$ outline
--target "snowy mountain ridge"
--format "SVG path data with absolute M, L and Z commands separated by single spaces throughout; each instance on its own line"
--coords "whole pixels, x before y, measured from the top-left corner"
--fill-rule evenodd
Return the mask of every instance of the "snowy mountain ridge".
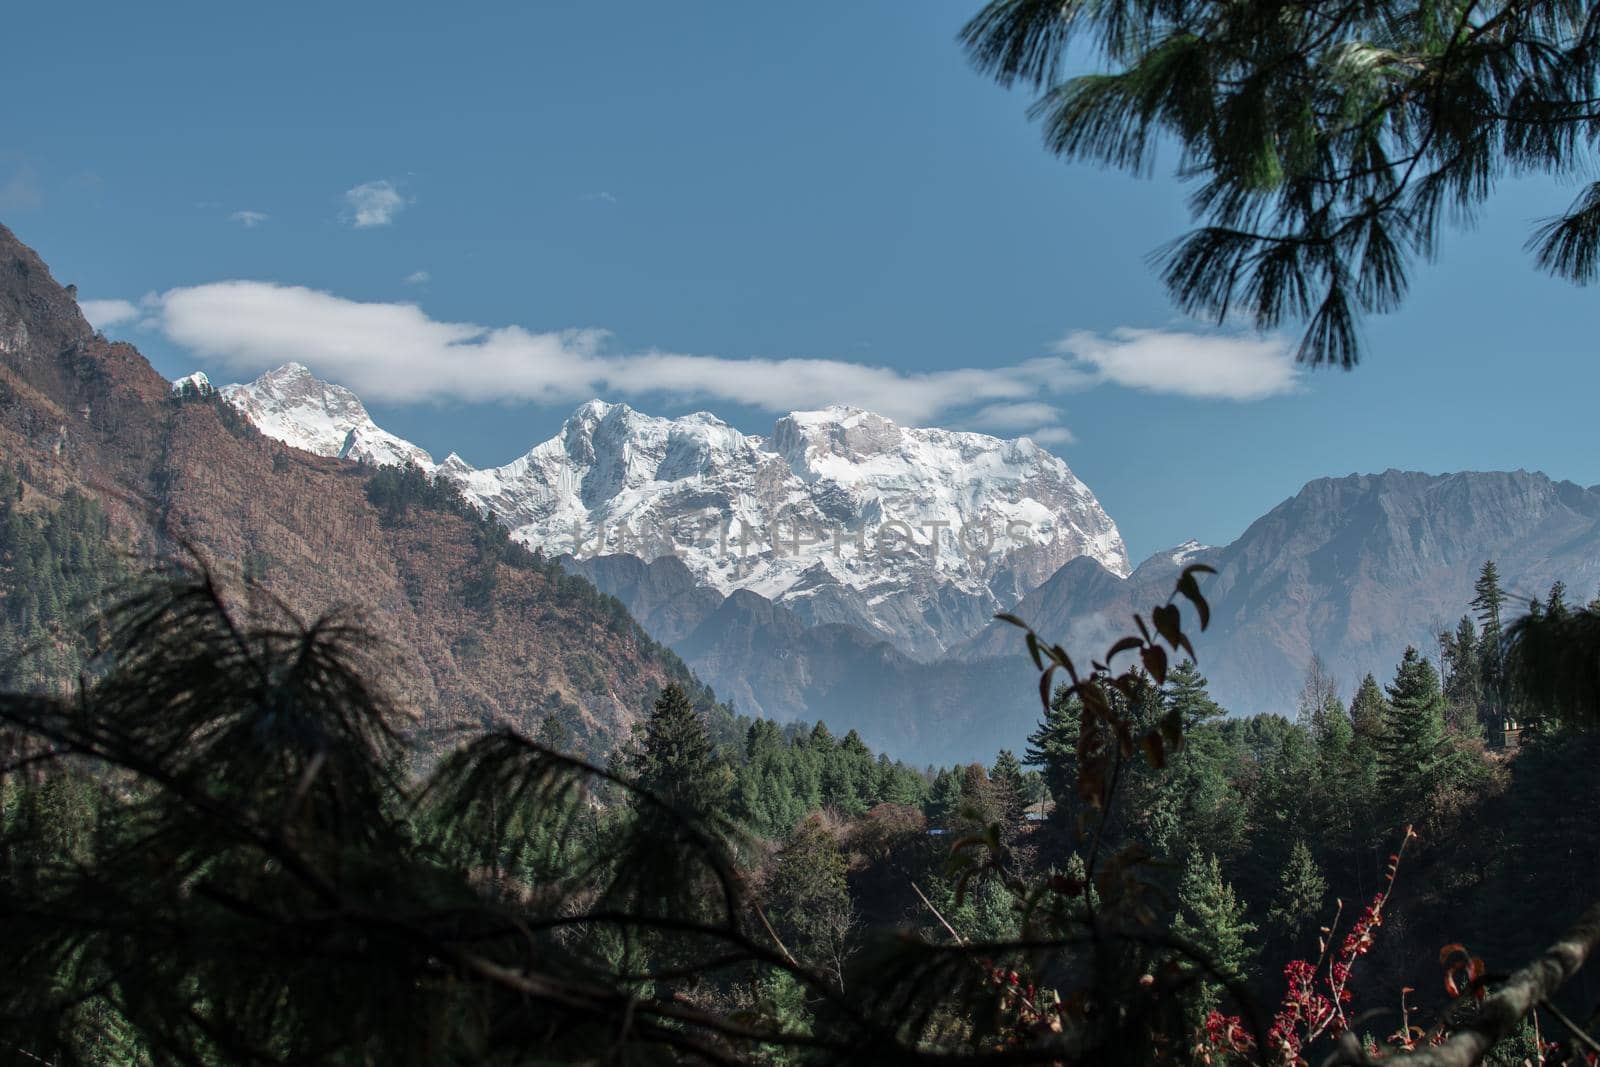
M 877 414 L 845 406 L 783 415 L 767 437 L 744 433 L 706 412 L 667 420 L 594 399 L 575 410 L 557 435 L 504 466 L 475 469 L 455 455 L 436 465 L 426 451 L 378 428 L 356 396 L 292 362 L 245 385 L 225 386 L 217 391 L 265 434 L 307 451 L 382 465 L 411 463 L 456 483 L 471 502 L 497 516 L 519 541 L 553 555 L 632 554 L 648 561 L 667 554 L 679 556 L 698 581 L 724 594 L 746 588 L 787 606 L 808 623 L 845 622 L 895 640 L 919 659 L 936 655 L 1044 582 L 1068 560 L 1087 555 L 1120 576 L 1131 571 L 1117 526 L 1065 462 L 1026 438 L 1007 440 L 970 432 L 902 427 Z
M 413 464 L 431 472 L 435 466 L 430 455 L 424 450 L 378 427 L 353 391 L 316 379 L 304 365 L 292 362 L 264 374 L 248 385 L 232 384 L 216 390 L 222 398 L 246 416 L 263 434 L 313 454 L 346 458 L 379 466 Z M 203 372 L 188 377 L 204 379 Z

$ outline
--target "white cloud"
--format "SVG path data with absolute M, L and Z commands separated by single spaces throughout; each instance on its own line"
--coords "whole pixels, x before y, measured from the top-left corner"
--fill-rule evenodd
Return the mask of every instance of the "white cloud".
M 1020 401 L 992 404 L 977 411 L 965 421 L 978 429 L 1009 429 L 1048 422 L 1057 417 L 1059 413 L 1053 405 L 1037 401 Z
M 1057 351 L 1072 360 L 1075 366 L 1105 382 L 1148 391 L 1198 398 L 1251 401 L 1298 391 L 1302 383 L 1289 345 L 1282 337 L 1119 328 L 1105 335 L 1079 331 L 1070 334 L 1057 345 Z
M 658 351 L 614 351 L 604 329 L 542 331 L 434 320 L 413 303 L 362 303 L 313 289 L 252 281 L 227 281 L 171 290 L 146 301 L 146 309 L 167 339 L 242 376 L 294 359 L 371 400 L 402 403 L 442 400 L 575 404 L 595 396 L 733 404 L 776 413 L 849 402 L 909 424 L 959 424 L 1010 434 L 1024 432 L 1042 444 L 1071 442 L 1057 403 L 1063 395 L 1106 383 L 1191 396 L 1254 399 L 1292 390 L 1297 380 L 1285 346 L 1280 340 L 1123 329 L 1107 335 L 1072 334 L 1058 354 L 1005 365 L 917 372 L 835 358 L 737 358 Z
M 405 207 L 407 201 L 390 180 L 384 179 L 357 185 L 344 193 L 347 210 L 347 221 L 356 228 L 367 228 L 392 224 L 395 216 Z
M 598 191 L 583 194 L 581 198 L 586 201 L 600 201 L 611 204 L 618 204 L 618 197 L 607 191 Z
M 85 317 L 94 328 L 100 330 L 139 319 L 142 313 L 139 306 L 127 300 L 117 299 L 91 300 L 79 300 L 79 306 Z
M 962 420 L 967 425 L 976 429 L 1001 433 L 1015 433 L 1021 430 L 1039 444 L 1070 444 L 1076 441 L 1075 435 L 1059 421 L 1061 412 L 1055 405 L 1035 400 L 994 403 L 983 407 Z
M 240 223 L 246 228 L 255 228 L 268 220 L 269 216 L 265 213 L 252 210 L 241 210 L 230 213 L 230 220 Z
M 376 401 L 409 402 L 438 399 L 522 401 L 555 404 L 576 403 L 597 395 L 625 398 L 650 396 L 734 403 L 772 412 L 849 402 L 912 424 L 995 404 L 1031 402 L 1054 413 L 1037 398 L 1083 383 L 1085 376 L 1056 356 L 997 368 L 964 368 L 921 373 L 828 358 L 731 358 L 656 351 L 612 352 L 604 330 L 532 331 L 516 325 L 498 328 L 433 320 L 414 304 L 360 303 L 311 289 L 248 281 L 230 281 L 172 290 L 160 296 L 156 313 L 160 329 L 171 341 L 240 373 L 252 373 L 292 358 Z
M 404 280 L 405 284 L 416 285 L 420 285 L 431 281 L 431 274 L 425 270 L 418 270 L 407 276 Z
M 1049 425 L 1040 427 L 1026 434 L 1037 443 L 1043 445 L 1066 445 L 1076 443 L 1077 439 L 1069 428 L 1059 425 Z

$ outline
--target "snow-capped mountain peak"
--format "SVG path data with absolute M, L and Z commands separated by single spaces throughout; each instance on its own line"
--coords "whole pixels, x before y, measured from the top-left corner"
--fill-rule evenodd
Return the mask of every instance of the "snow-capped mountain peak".
M 1201 562 L 1212 562 L 1212 558 L 1218 550 L 1214 547 L 1191 538 L 1179 545 L 1155 552 L 1138 564 L 1134 571 L 1135 575 L 1145 578 L 1155 575 L 1170 575 L 1192 563 Z
M 195 394 L 203 396 L 211 394 L 215 391 L 208 377 L 204 372 L 197 371 L 175 380 L 171 383 L 171 390 L 174 395 Z
M 1190 538 L 1167 553 L 1172 563 L 1180 567 L 1186 565 L 1198 555 L 1209 550 L 1214 547 Z
M 845 406 L 785 414 L 766 437 L 747 434 L 704 412 L 667 420 L 594 400 L 576 409 L 558 435 L 502 468 L 445 472 L 470 498 L 500 517 L 519 539 L 553 554 L 677 556 L 701 582 L 725 594 L 744 587 L 785 604 L 810 622 L 847 621 L 902 640 L 913 652 L 934 655 L 952 640 L 951 628 L 980 623 L 1044 580 L 1070 558 L 1089 554 L 1120 576 L 1130 572 L 1126 553 L 1114 523 L 1061 459 L 1025 440 L 1007 441 L 981 434 L 905 427 L 872 412 Z M 932 600 L 942 596 L 958 603 L 948 624 L 933 620 Z
M 597 399 L 576 407 L 556 435 L 503 466 L 476 470 L 454 453 L 437 467 L 424 451 L 378 428 L 352 392 L 318 380 L 299 364 L 291 364 L 220 392 L 264 433 L 309 451 L 379 463 L 413 463 L 455 483 L 469 500 L 499 518 L 519 541 L 553 555 L 677 555 L 700 582 L 725 594 L 745 588 L 784 603 L 808 622 L 848 622 L 896 639 L 913 654 L 935 655 L 1029 592 L 1072 558 L 1088 554 L 1119 576 L 1131 570 L 1116 524 L 1064 461 L 1026 439 L 1005 440 L 978 433 L 906 427 L 876 413 L 845 405 L 782 415 L 767 436 L 747 434 L 705 411 L 668 419 Z
M 224 400 L 243 413 L 262 433 L 305 451 L 380 465 L 413 464 L 431 471 L 435 465 L 426 451 L 378 427 L 356 395 L 348 389 L 317 379 L 303 363 L 291 362 L 261 375 L 251 383 L 224 386 L 218 391 Z

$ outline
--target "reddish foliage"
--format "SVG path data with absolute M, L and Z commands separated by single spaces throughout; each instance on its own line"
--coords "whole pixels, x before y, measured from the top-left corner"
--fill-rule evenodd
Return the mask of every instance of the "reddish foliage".
M 1300 1067 L 1307 1062 L 1302 1051 L 1322 1036 L 1338 1037 L 1349 1028 L 1344 1006 L 1353 998 L 1349 986 L 1355 963 L 1372 949 L 1405 847 L 1416 834 L 1408 826 L 1399 852 L 1391 856 L 1385 886 L 1361 912 L 1330 958 L 1327 947 L 1339 917 L 1325 930 L 1322 955 L 1314 964 L 1305 960 L 1293 960 L 1284 967 L 1285 992 L 1266 1034 L 1268 1061 L 1287 1067 Z M 1199 1035 L 1198 1056 L 1204 1063 L 1223 1062 L 1255 1052 L 1255 1039 L 1238 1016 L 1226 1016 L 1215 1010 L 1209 1014 Z

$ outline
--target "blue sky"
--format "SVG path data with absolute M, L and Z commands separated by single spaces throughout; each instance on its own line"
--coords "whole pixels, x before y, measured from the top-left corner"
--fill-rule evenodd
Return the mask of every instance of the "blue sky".
M 0 217 L 88 301 L 159 299 L 106 331 L 132 340 L 170 377 L 198 368 L 230 381 L 294 358 L 361 391 L 379 423 L 442 456 L 453 449 L 477 465 L 506 461 L 552 433 L 588 388 L 659 415 L 708 408 L 752 433 L 768 430 L 778 409 L 858 402 L 913 421 L 1048 438 L 1117 519 L 1135 559 L 1190 537 L 1223 543 L 1309 478 L 1385 469 L 1538 469 L 1588 485 L 1600 481 L 1594 409 L 1596 293 L 1535 274 L 1521 245 L 1532 221 L 1563 208 L 1576 189 L 1533 180 L 1505 185 L 1475 231 L 1448 235 L 1439 264 L 1420 268 L 1403 312 L 1366 323 L 1366 362 L 1355 372 L 1298 373 L 1279 358 L 1293 338 L 1216 337 L 1174 313 L 1145 256 L 1187 225 L 1179 185 L 1061 164 L 1044 154 L 1020 93 L 1005 92 L 969 69 L 953 38 L 979 2 L 484 4 L 473 15 L 408 3 L 312 5 L 27 5 L 7 17 L 14 48 L 0 72 L 0 93 L 15 103 L 0 131 Z

